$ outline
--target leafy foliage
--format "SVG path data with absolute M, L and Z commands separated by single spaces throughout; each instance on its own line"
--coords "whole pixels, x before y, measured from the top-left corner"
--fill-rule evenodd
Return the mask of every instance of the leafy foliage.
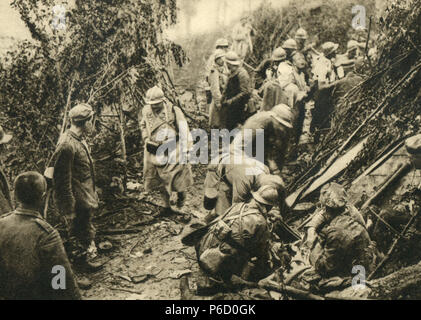
M 141 137 L 136 123 L 138 111 L 142 107 L 144 92 L 159 81 L 169 96 L 174 96 L 173 90 L 163 72 L 172 59 L 180 65 L 186 58 L 181 47 L 163 38 L 163 30 L 176 22 L 176 0 L 154 0 L 84 1 L 78 0 L 61 2 L 66 9 L 64 31 L 52 27 L 52 10 L 56 3 L 52 0 L 15 0 L 12 4 L 19 12 L 22 19 L 30 31 L 34 41 L 24 41 L 14 50 L 8 53 L 0 63 L 0 92 L 0 111 L 3 118 L 2 125 L 14 134 L 16 143 L 6 162 L 12 176 L 24 170 L 36 170 L 42 172 L 54 149 L 60 133 L 67 124 L 66 113 L 75 103 L 88 101 L 94 108 L 98 117 L 98 135 L 94 139 L 94 154 L 99 154 L 99 149 L 110 156 L 104 168 L 114 170 L 100 187 L 108 188 L 112 177 L 123 174 L 122 167 L 126 166 L 125 156 L 139 152 Z M 123 156 L 121 146 L 128 145 Z M 105 118 L 103 114 L 114 115 Z M 123 165 L 115 165 L 115 161 Z

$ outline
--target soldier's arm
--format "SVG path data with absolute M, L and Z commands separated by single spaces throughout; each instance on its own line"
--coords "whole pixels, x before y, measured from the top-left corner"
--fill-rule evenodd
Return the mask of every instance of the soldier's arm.
M 210 89 L 212 94 L 212 98 L 214 99 L 216 107 L 219 108 L 220 108 L 221 104 L 221 97 L 222 95 L 220 89 L 219 76 L 219 72 L 215 70 L 211 70 L 209 77 Z
M 251 95 L 250 79 L 247 73 L 245 72 L 241 72 L 238 74 L 239 80 L 240 90 L 238 94 L 233 97 L 232 98 L 225 101 L 226 104 L 231 105 L 236 103 L 244 99 L 249 99 Z
M 324 277 L 328 277 L 332 275 L 336 270 L 338 265 L 344 257 L 342 250 L 340 250 L 340 246 L 338 238 L 336 234 L 337 230 L 330 230 L 327 235 L 327 237 L 321 254 L 316 261 L 314 266 L 317 273 Z
M 57 231 L 51 227 L 50 233 L 42 237 L 39 245 L 39 249 L 42 268 L 41 273 L 46 288 L 49 292 L 50 299 L 55 300 L 81 300 L 81 295 L 70 264 L 61 239 Z M 53 274 L 53 268 L 57 268 L 55 269 Z
M 148 130 L 147 131 L 146 122 L 146 118 L 144 114 L 142 109 L 141 115 L 141 119 L 139 125 L 141 130 L 142 138 L 145 142 L 149 137 Z
M 72 148 L 69 143 L 64 143 L 58 148 L 60 148 L 57 154 L 56 162 L 54 168 L 54 184 L 56 193 L 57 201 L 57 205 L 60 213 L 67 215 L 71 215 L 74 214 L 75 206 L 75 200 L 72 189 L 72 170 L 74 158 L 74 153 Z

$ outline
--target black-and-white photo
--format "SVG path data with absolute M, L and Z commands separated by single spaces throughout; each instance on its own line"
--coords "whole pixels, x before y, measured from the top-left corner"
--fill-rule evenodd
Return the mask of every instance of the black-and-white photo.
M 255 306 L 244 301 L 305 300 L 421 300 L 421 170 L 421 2 L 415 0 L 1 0 L 0 11 L 0 300 L 173 300 L 160 307 L 160 315 L 192 317 L 235 315 L 256 315 Z M 236 304 L 211 304 L 209 308 L 180 307 L 175 300 L 237 300 Z

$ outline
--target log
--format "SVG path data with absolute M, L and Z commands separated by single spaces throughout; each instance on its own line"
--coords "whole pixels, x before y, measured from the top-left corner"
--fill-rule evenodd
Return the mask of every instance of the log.
M 366 283 L 370 285 L 362 289 L 357 290 L 350 287 L 336 293 L 335 295 L 341 297 L 343 296 L 361 299 L 388 300 L 393 300 L 405 298 L 416 299 L 421 299 L 421 265 L 420 263 L 407 267 L 406 267 L 384 277 L 372 280 Z

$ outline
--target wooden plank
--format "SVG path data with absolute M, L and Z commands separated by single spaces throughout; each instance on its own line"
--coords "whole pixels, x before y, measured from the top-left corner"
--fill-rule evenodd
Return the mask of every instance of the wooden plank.
M 305 187 L 300 188 L 293 193 L 287 197 L 285 201 L 288 206 L 291 207 L 298 201 L 303 199 L 311 193 L 319 188 L 331 180 L 344 170 L 357 156 L 362 149 L 364 145 L 368 138 L 366 137 L 342 156 L 337 159 L 329 168 L 329 169 L 325 172 L 317 179 L 303 192 L 301 198 L 297 199 Z M 326 169 L 320 169 L 321 172 Z

